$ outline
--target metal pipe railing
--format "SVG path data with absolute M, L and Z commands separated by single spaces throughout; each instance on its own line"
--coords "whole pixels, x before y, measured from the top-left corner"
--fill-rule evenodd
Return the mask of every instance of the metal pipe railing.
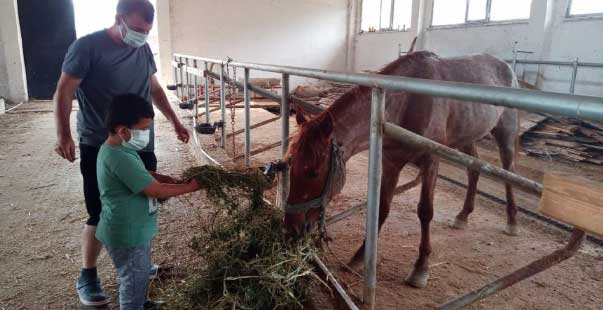
M 529 193 L 540 196 L 542 192 L 543 188 L 542 184 L 538 183 L 509 171 L 497 167 L 485 161 L 465 154 L 461 152 L 443 145 L 389 122 L 383 123 L 384 131 L 387 136 L 396 140 L 406 146 L 436 154 L 451 161 L 461 167 L 480 172 L 493 177 L 501 181 L 509 183 L 520 188 Z
M 372 92 L 371 107 L 370 134 L 369 160 L 367 206 L 365 245 L 365 280 L 364 293 L 365 303 L 368 303 L 369 310 L 375 309 L 376 303 L 376 267 L 377 261 L 376 256 L 377 250 L 378 228 L 382 165 L 383 128 L 382 123 L 384 119 L 385 93 L 384 89 L 373 88 Z
M 468 101 L 486 103 L 520 109 L 527 111 L 554 114 L 587 119 L 595 121 L 603 121 L 603 98 L 588 96 L 579 96 L 549 92 L 537 92 L 520 89 L 464 83 L 420 79 L 397 76 L 389 76 L 376 74 L 356 73 L 349 73 L 285 66 L 280 66 L 250 63 L 230 62 L 231 66 L 263 71 L 321 79 L 344 83 L 355 84 L 370 87 L 374 87 L 397 91 L 403 91 L 438 97 L 445 97 Z M 227 63 L 223 61 L 207 58 L 179 55 L 183 57 L 190 57 L 216 64 Z
M 205 112 L 206 110 L 205 117 L 205 123 L 209 124 L 211 121 L 211 116 L 209 111 L 210 107 L 210 100 L 209 85 L 210 81 L 208 77 L 207 76 L 206 72 L 208 72 L 208 63 L 204 61 L 204 72 L 203 76 L 204 80 L 204 88 L 205 108 Z M 198 88 L 198 85 L 196 85 L 196 88 Z
M 245 67 L 244 72 L 244 84 L 243 82 L 244 90 L 244 95 L 243 93 L 244 101 L 244 117 L 245 135 L 244 144 L 245 164 L 248 168 L 250 165 L 250 154 L 251 150 L 250 131 L 250 102 L 249 87 L 250 69 Z
M 517 59 L 516 62 L 517 64 L 536 65 L 542 65 L 561 66 L 565 66 L 570 67 L 574 66 L 575 61 L 558 61 L 536 60 L 523 60 Z M 577 62 L 577 67 L 603 68 L 603 63 L 583 62 Z M 506 62 L 512 63 L 514 61 L 511 59 L 507 59 Z
M 220 97 L 221 119 L 222 125 L 221 129 L 222 131 L 221 138 L 221 147 L 225 149 L 226 143 L 226 131 L 227 133 L 226 126 L 226 105 L 225 92 L 224 65 L 220 65 L 220 73 L 218 79 L 219 77 L 220 83 Z M 207 71 L 208 76 L 207 76 L 209 79 L 209 71 Z
M 447 97 L 467 101 L 486 103 L 536 112 L 547 113 L 603 121 L 603 98 L 586 96 L 578 96 L 547 92 L 536 92 L 511 88 L 419 79 L 403 77 L 372 74 L 356 74 L 283 66 L 233 62 L 176 54 L 181 65 L 183 59 L 193 59 L 221 65 L 221 75 L 205 70 L 206 79 L 220 77 L 222 90 L 226 82 L 244 90 L 245 126 L 245 161 L 249 166 L 250 154 L 250 111 L 249 92 L 253 91 L 261 95 L 281 103 L 281 116 L 283 120 L 281 153 L 285 154 L 288 137 L 288 116 L 286 122 L 284 114 L 288 115 L 288 104 L 298 104 L 318 113 L 323 109 L 288 94 L 289 75 L 294 75 L 372 87 L 368 188 L 365 248 L 365 273 L 364 299 L 370 309 L 375 309 L 376 291 L 376 262 L 381 173 L 382 146 L 384 133 L 395 137 L 404 144 L 424 148 L 428 151 L 449 159 L 458 164 L 469 169 L 478 170 L 505 182 L 518 186 L 531 193 L 540 194 L 542 190 L 542 185 L 449 148 L 390 123 L 384 123 L 385 89 L 396 91 L 403 91 L 438 97 Z M 258 70 L 283 74 L 283 94 L 279 96 L 269 91 L 249 84 L 249 70 Z M 245 73 L 243 84 L 224 75 L 224 65 L 243 68 Z M 579 67 L 579 61 L 574 61 L 574 68 Z M 284 185 L 278 190 L 284 192 Z M 199 74 L 198 70 L 190 74 Z M 515 59 L 516 63 L 523 62 Z

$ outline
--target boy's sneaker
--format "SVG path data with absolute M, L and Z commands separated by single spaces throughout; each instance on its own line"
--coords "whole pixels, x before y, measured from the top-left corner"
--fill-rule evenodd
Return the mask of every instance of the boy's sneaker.
M 78 292 L 79 298 L 82 304 L 88 306 L 102 306 L 108 304 L 110 301 L 103 291 L 98 278 L 94 279 L 90 279 L 84 280 L 80 278 L 77 283 L 76 288 Z
M 155 264 L 154 263 L 151 267 L 149 275 L 149 280 L 151 280 L 155 279 L 158 275 L 160 267 L 159 265 Z

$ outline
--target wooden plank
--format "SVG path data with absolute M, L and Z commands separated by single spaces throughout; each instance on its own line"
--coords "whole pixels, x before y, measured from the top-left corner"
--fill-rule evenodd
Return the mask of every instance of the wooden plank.
M 544 190 L 540 201 L 539 212 L 545 215 L 565 223 L 570 224 L 578 228 L 594 234 L 603 238 L 603 185 L 595 183 L 572 176 L 545 174 L 544 179 Z

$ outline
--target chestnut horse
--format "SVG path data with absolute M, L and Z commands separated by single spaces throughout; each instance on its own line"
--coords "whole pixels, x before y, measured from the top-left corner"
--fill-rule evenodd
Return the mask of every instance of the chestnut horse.
M 296 118 L 301 127 L 292 142 L 287 158 L 290 169 L 290 186 L 284 222 L 289 233 L 298 236 L 310 229 L 324 214 L 324 207 L 329 200 L 340 191 L 345 181 L 345 162 L 354 155 L 368 149 L 371 97 L 370 87 L 357 86 L 337 99 L 327 110 L 309 121 L 299 109 Z M 513 172 L 518 140 L 518 114 L 515 109 L 483 104 L 402 92 L 386 92 L 385 120 L 440 143 L 477 157 L 475 142 L 491 132 L 498 145 L 503 168 Z M 425 287 L 429 278 L 428 259 L 431 251 L 429 226 L 433 216 L 433 203 L 439 160 L 437 156 L 411 148 L 384 136 L 382 161 L 383 169 L 380 194 L 379 231 L 388 215 L 400 172 L 407 163 L 413 163 L 420 168 L 421 190 L 417 211 L 421 227 L 421 238 L 418 258 L 406 282 L 414 287 Z M 510 87 L 518 87 L 517 79 L 511 68 L 504 61 L 489 55 L 476 55 L 442 59 L 432 52 L 420 51 L 403 56 L 383 68 L 379 74 Z M 473 212 L 479 172 L 468 171 L 468 189 L 463 207 L 456 217 L 453 227 L 461 229 L 466 228 L 469 213 Z M 505 232 L 510 235 L 517 235 L 516 208 L 511 185 L 506 183 L 507 205 L 507 224 Z M 352 263 L 360 262 L 364 254 L 364 243 L 352 258 Z M 333 173 L 339 162 L 344 173 Z

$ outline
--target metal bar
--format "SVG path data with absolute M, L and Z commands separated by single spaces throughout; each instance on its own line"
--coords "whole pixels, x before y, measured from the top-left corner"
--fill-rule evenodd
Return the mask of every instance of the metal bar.
M 575 88 L 578 71 L 578 64 L 579 60 L 577 57 L 573 64 L 572 77 L 571 76 L 570 89 L 570 94 L 574 94 L 575 92 Z
M 226 120 L 225 95 L 225 85 L 224 74 L 225 74 L 224 70 L 224 66 L 222 63 L 220 66 L 220 73 L 219 77 L 220 81 L 220 100 L 221 116 L 221 120 L 222 124 L 224 124 L 221 128 L 221 147 L 225 149 L 226 141 L 226 128 L 227 126 L 225 124 Z
M 174 83 L 176 86 L 176 94 L 177 98 L 180 98 L 179 93 L 180 93 L 180 89 L 178 81 L 178 74 L 179 62 L 177 66 L 173 66 L 174 79 Z M 174 61 L 172 63 L 176 62 L 176 63 L 178 62 Z M 175 56 L 174 59 L 176 60 Z
M 463 296 L 457 298 L 443 305 L 437 307 L 437 309 L 444 310 L 462 309 L 464 307 L 504 289 L 560 263 L 575 255 L 581 246 L 585 238 L 585 232 L 575 228 L 567 245 L 563 248 L 556 251 L 549 255 L 543 257 L 509 274 Z
M 366 225 L 365 248 L 365 273 L 364 302 L 368 305 L 368 309 L 372 310 L 376 308 L 376 267 L 378 227 L 382 165 L 383 124 L 385 101 L 385 90 L 378 88 L 373 88 L 372 92 L 370 134 L 368 187 Z
M 250 134 L 250 108 L 249 85 L 250 69 L 246 68 L 244 70 L 244 92 L 243 96 L 244 98 L 244 115 L 245 137 L 244 141 L 245 153 L 245 165 L 248 167 L 250 164 L 250 156 L 251 158 L 250 151 L 251 147 Z
M 574 62 L 572 61 L 558 61 L 536 60 L 519 60 L 518 58 L 517 62 L 518 64 L 539 65 L 563 66 L 565 66 L 569 67 L 574 66 Z M 578 62 L 578 67 L 603 68 L 603 63 L 583 62 Z M 513 60 L 506 60 L 507 62 L 511 62 Z
M 250 126 L 250 129 L 254 129 L 268 124 L 281 119 L 281 117 L 280 116 L 276 116 L 278 117 L 271 118 L 261 122 L 254 124 Z M 227 134 L 226 137 L 229 138 L 235 135 L 235 136 L 240 134 L 244 132 L 245 131 L 243 128 L 232 133 Z
M 280 141 L 279 141 L 272 143 L 272 144 L 261 147 L 250 152 L 251 157 L 256 155 L 278 147 L 281 146 L 282 142 Z M 235 161 L 240 159 L 244 158 L 244 155 L 239 155 L 233 158 Z
M 181 84 L 185 83 L 184 82 L 184 79 L 183 74 L 184 68 L 183 57 L 179 57 L 180 68 L 179 69 L 180 80 Z M 183 101 L 184 97 L 185 89 L 184 91 L 184 86 L 183 84 L 181 88 L 181 97 L 178 98 L 182 101 Z
M 324 111 L 324 109 L 295 96 L 291 95 L 290 94 L 289 98 L 292 105 L 303 108 L 304 112 L 307 112 L 311 114 L 318 114 Z M 280 103 L 282 99 L 282 97 L 270 91 L 254 85 L 249 85 L 249 90 L 250 90 L 264 97 Z M 226 83 L 233 84 L 239 89 L 243 89 L 243 83 L 237 82 L 239 81 L 234 81 L 228 77 L 225 78 Z M 210 72 L 209 75 L 218 76 L 211 72 Z
M 194 98 L 192 99 L 194 104 L 193 111 L 195 117 L 193 117 L 193 126 L 196 126 L 198 123 L 198 118 L 196 117 L 198 114 L 198 106 L 197 102 L 198 102 L 199 93 L 198 84 L 199 86 L 198 76 L 194 75 L 193 74 L 193 79 L 194 87 L 193 94 Z M 193 65 L 196 70 L 198 68 L 197 61 L 198 60 L 193 60 Z
M 210 123 L 211 120 L 209 111 L 210 99 L 209 87 L 210 79 L 209 75 L 207 74 L 208 70 L 208 63 L 204 61 L 204 82 L 205 80 L 204 87 L 205 106 L 206 114 L 205 112 L 206 123 Z
M 474 171 L 478 171 L 518 187 L 529 193 L 540 195 L 543 189 L 542 184 L 533 181 L 529 179 L 490 164 L 486 161 L 475 158 L 421 136 L 391 123 L 383 123 L 384 133 L 389 137 L 397 140 L 406 146 L 421 149 L 427 152 L 434 153 L 451 161 L 460 166 Z
M 404 91 L 439 97 L 447 97 L 462 100 L 486 103 L 520 109 L 533 112 L 547 113 L 598 121 L 603 121 L 603 98 L 588 96 L 580 96 L 548 92 L 532 91 L 517 89 L 456 82 L 429 80 L 395 76 L 361 73 L 346 73 L 294 67 L 247 63 L 231 62 L 232 66 L 264 71 L 294 75 L 360 85 L 370 87 L 377 87 L 397 91 Z M 222 62 L 213 60 L 218 63 Z
M 289 136 L 290 132 L 289 119 L 290 114 L 289 95 L 289 90 L 290 80 L 288 74 L 282 74 L 281 83 L 282 87 L 281 92 L 282 97 L 280 110 L 281 124 L 281 158 L 284 159 L 287 153 L 289 145 Z M 289 170 L 287 166 L 281 173 L 279 185 L 277 193 L 278 203 L 283 209 L 285 207 L 288 194 L 289 176 Z
M 517 44 L 518 42 L 516 41 L 513 48 L 513 53 L 512 68 L 514 72 L 516 72 L 517 60 Z
M 334 276 L 316 254 L 312 254 L 312 258 L 325 275 L 327 280 L 333 285 L 335 289 L 340 295 L 346 304 L 349 309 L 354 310 L 359 310 L 352 300 Z
M 192 98 L 191 99 L 191 95 L 190 82 L 191 76 L 188 71 L 189 67 L 189 60 L 187 57 L 185 60 L 185 69 L 186 85 L 186 103 L 190 103 Z

